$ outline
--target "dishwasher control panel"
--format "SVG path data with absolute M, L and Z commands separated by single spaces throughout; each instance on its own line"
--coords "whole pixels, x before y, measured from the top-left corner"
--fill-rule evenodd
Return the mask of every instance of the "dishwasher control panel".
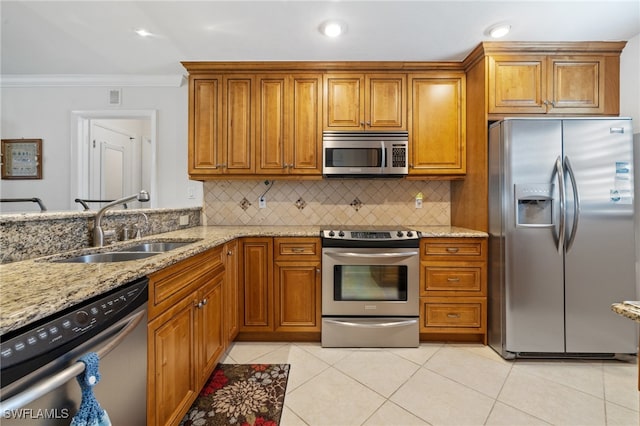
M 146 278 L 134 282 L 106 294 L 72 307 L 64 311 L 10 333 L 0 338 L 0 360 L 3 370 L 17 364 L 54 350 L 84 337 L 86 341 L 147 301 L 147 288 L 148 282 Z

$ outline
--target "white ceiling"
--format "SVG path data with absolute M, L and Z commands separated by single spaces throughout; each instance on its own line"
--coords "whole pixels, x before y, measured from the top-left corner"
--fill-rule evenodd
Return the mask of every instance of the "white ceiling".
M 344 60 L 461 61 L 478 43 L 489 38 L 485 33 L 488 27 L 500 22 L 510 22 L 513 31 L 502 40 L 515 41 L 594 41 L 627 40 L 640 33 L 640 0 L 608 1 L 404 1 L 307 1 L 303 0 L 263 1 L 185 1 L 0 1 L 1 31 L 1 73 L 5 75 L 36 74 L 40 75 L 63 74 L 169 75 L 186 73 L 179 61 L 253 61 L 308 60 L 339 61 Z M 347 34 L 338 39 L 329 39 L 318 32 L 319 23 L 328 18 L 337 18 L 348 24 Z M 133 32 L 138 28 L 144 28 L 154 34 L 142 39 Z

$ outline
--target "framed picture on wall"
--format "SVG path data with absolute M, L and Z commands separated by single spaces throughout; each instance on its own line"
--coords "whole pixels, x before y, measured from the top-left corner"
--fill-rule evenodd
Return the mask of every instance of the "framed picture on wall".
M 42 139 L 1 139 L 1 146 L 2 161 L 1 166 L 1 175 L 2 179 L 42 179 Z

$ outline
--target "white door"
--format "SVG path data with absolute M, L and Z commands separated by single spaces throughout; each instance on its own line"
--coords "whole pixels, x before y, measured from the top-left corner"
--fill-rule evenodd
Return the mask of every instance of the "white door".
M 136 142 L 136 136 L 121 130 L 108 127 L 101 123 L 96 123 L 92 121 L 90 126 L 89 151 L 89 199 L 111 200 L 118 199 L 133 193 L 137 190 L 140 182 L 134 182 L 133 162 L 137 150 L 141 149 Z M 90 208 L 98 208 L 102 205 L 93 203 Z

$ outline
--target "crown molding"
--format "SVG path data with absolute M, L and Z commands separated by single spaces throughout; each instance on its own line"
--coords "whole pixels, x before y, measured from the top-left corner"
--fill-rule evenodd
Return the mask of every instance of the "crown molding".
M 17 87 L 25 88 L 28 87 L 111 87 L 115 86 L 120 87 L 181 87 L 186 80 L 185 76 L 180 74 L 170 75 L 69 75 L 65 74 L 53 75 L 0 75 L 0 87 L 6 88 Z

